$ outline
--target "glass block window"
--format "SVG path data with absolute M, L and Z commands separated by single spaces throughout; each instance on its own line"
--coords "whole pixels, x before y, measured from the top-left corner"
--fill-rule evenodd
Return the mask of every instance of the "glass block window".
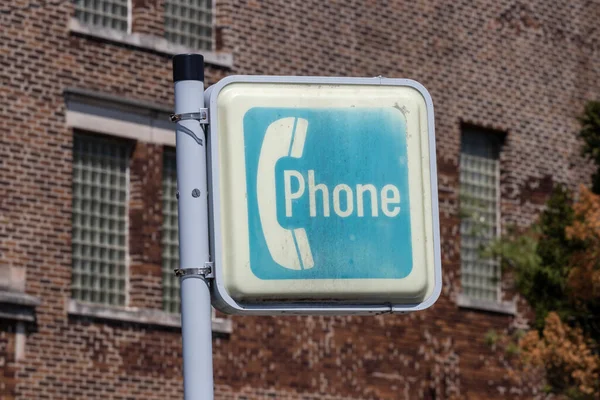
M 205 50 L 212 50 L 213 36 L 213 7 L 212 0 L 166 0 L 165 5 L 165 36 L 168 41 L 177 44 L 196 49 Z
M 129 28 L 129 7 L 130 0 L 74 0 L 75 10 L 75 17 L 81 22 L 85 24 L 127 32 Z
M 175 149 L 169 148 L 165 148 L 163 162 L 163 214 L 162 247 L 163 283 L 163 306 L 165 311 L 175 313 L 180 312 L 179 278 L 174 275 L 174 269 L 179 268 L 178 219 L 178 206 L 176 196 L 177 189 L 176 160 Z
M 463 293 L 470 298 L 494 301 L 498 301 L 500 292 L 500 266 L 498 260 L 481 256 L 482 251 L 499 233 L 499 163 L 500 139 L 497 134 L 481 132 L 474 130 L 463 130 L 460 160 L 461 246 L 461 272 Z
M 127 211 L 129 170 L 128 169 L 130 148 L 128 143 L 106 138 L 85 135 L 76 133 L 74 137 L 73 162 L 72 245 L 72 297 L 83 301 L 113 305 L 126 305 L 127 264 L 127 238 L 128 216 Z

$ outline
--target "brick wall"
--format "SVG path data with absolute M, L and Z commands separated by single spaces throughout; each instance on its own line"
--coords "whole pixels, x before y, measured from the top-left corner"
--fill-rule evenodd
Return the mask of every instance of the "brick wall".
M 488 1 L 360 2 L 241 1 L 219 0 L 216 6 L 217 50 L 233 54 L 233 68 L 208 65 L 207 78 L 210 84 L 229 74 L 253 74 L 410 77 L 423 83 L 432 94 L 436 112 L 444 284 L 442 297 L 430 311 L 402 316 L 354 317 L 234 317 L 232 334 L 217 335 L 213 341 L 216 396 L 222 399 L 443 399 L 532 398 L 534 382 L 513 382 L 509 355 L 488 347 L 483 338 L 492 329 L 502 333 L 523 320 L 521 302 L 516 316 L 462 309 L 455 302 L 460 289 L 458 190 L 458 162 L 461 126 L 467 123 L 508 133 L 501 157 L 502 224 L 532 222 L 553 183 L 560 182 L 573 186 L 588 179 L 589 169 L 578 155 L 576 118 L 586 100 L 597 97 L 600 90 L 599 43 L 596 30 L 600 7 L 590 1 Z M 0 267 L 26 270 L 25 292 L 42 300 L 36 311 L 37 323 L 28 330 L 24 358 L 12 362 L 14 330 L 8 320 L 0 330 L 0 397 L 10 399 L 129 398 L 158 399 L 181 396 L 181 343 L 178 329 L 145 324 L 101 320 L 67 313 L 71 275 L 71 221 L 72 131 L 65 123 L 64 89 L 74 87 L 142 101 L 172 105 L 171 66 L 166 54 L 68 31 L 73 8 L 69 1 L 43 2 L 36 0 L 10 0 L 0 5 L 0 240 Z M 130 306 L 161 308 L 160 250 L 162 146 L 137 142 L 131 160 L 130 243 Z M 133 2 L 133 32 L 146 35 L 162 35 L 163 0 L 137 0 Z
M 131 184 L 129 250 L 131 259 L 130 263 L 129 278 L 131 294 L 130 304 L 136 307 L 153 308 L 162 309 L 162 297 L 156 295 L 161 293 L 162 273 L 161 247 L 156 244 L 161 242 L 160 231 L 162 224 L 162 204 L 160 200 L 162 195 L 162 146 L 147 144 L 139 142 L 135 145 L 132 157 L 130 179 Z
M 15 352 L 15 334 L 13 325 L 4 322 L 0 322 L 0 370 L 2 373 L 0 376 L 0 399 L 7 400 L 11 400 L 15 399 L 16 393 L 16 375 Z

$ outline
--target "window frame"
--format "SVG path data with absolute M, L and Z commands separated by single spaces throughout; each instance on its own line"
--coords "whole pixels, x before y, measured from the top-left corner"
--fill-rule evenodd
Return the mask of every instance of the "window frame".
M 65 119 L 67 128 L 73 133 L 77 131 L 133 143 L 140 142 L 157 144 L 175 149 L 175 129 L 166 117 L 173 111 L 170 106 L 143 102 L 103 93 L 74 88 L 65 89 L 66 111 Z M 65 308 L 69 315 L 105 321 L 131 322 L 170 329 L 181 327 L 181 317 L 179 313 L 167 313 L 161 308 L 143 308 L 83 302 L 68 295 L 65 299 Z M 217 317 L 213 307 L 212 312 L 212 333 L 228 335 L 233 331 L 232 319 Z M 130 231 L 129 204 L 128 199 L 127 240 L 128 251 L 126 255 L 128 259 L 127 274 L 127 305 L 129 302 L 131 289 L 129 285 L 129 267 L 131 259 L 129 244 Z M 147 117 L 140 120 L 139 115 Z M 155 199 L 162 202 L 162 198 Z M 131 189 L 129 182 L 129 194 Z M 90 130 L 91 125 L 94 129 Z
M 131 154 L 133 146 L 132 142 L 125 138 L 121 138 L 99 134 L 94 132 L 80 129 L 73 129 L 73 162 L 75 157 L 75 136 L 90 138 L 93 140 L 100 140 L 118 143 L 123 146 L 127 155 L 125 177 L 124 224 L 124 234 L 125 238 L 123 250 L 125 254 L 124 261 L 124 285 L 123 294 L 124 300 L 123 304 L 86 300 L 81 299 L 73 296 L 74 283 L 73 273 L 71 277 L 71 291 L 70 298 L 81 302 L 109 307 L 125 307 L 129 305 L 130 299 L 130 266 L 131 262 L 130 249 L 130 219 L 129 214 L 130 210 L 131 188 Z M 73 271 L 74 267 L 74 247 L 72 242 L 71 249 L 71 267 Z M 71 190 L 73 190 L 74 182 L 74 162 L 73 164 L 71 178 Z M 72 191 L 71 211 L 73 215 L 75 195 Z M 71 227 L 73 230 L 74 224 L 73 219 L 71 219 Z M 72 230 L 71 232 L 71 239 L 73 243 Z M 80 286 L 81 291 L 86 289 Z
M 165 8 L 163 14 L 163 19 L 164 39 L 170 44 L 176 46 L 181 46 L 198 51 L 202 51 L 215 52 L 216 50 L 216 4 L 217 0 L 206 0 L 211 1 L 211 5 L 210 10 L 211 14 L 210 23 L 210 48 L 206 48 L 194 47 L 172 41 L 167 38 L 167 33 L 166 18 L 167 20 L 166 11 L 167 1 L 170 0 L 165 0 L 164 4 Z
M 501 203 L 502 199 L 501 192 L 502 185 L 501 178 L 502 153 L 504 152 L 506 133 L 504 132 L 468 125 L 462 125 L 460 129 L 460 138 L 458 171 L 459 181 L 458 185 L 459 193 L 459 205 L 462 201 L 463 192 L 460 177 L 462 172 L 461 163 L 461 159 L 464 153 L 463 146 L 466 135 L 472 135 L 484 137 L 493 142 L 497 156 L 494 160 L 496 161 L 495 175 L 496 179 L 495 186 L 496 193 L 495 200 L 496 204 L 495 209 L 495 221 L 496 225 L 493 239 L 501 236 L 502 228 L 502 222 Z M 491 300 L 466 294 L 463 284 L 463 261 L 462 233 L 459 253 L 460 259 L 459 265 L 461 274 L 460 285 L 461 289 L 458 295 L 457 302 L 460 307 L 478 309 L 506 314 L 513 314 L 517 311 L 514 301 L 503 301 L 502 278 L 502 272 L 499 260 L 497 270 L 497 282 L 495 290 L 496 294 L 495 299 Z M 460 216 L 459 223 L 459 231 L 463 221 L 464 217 Z M 462 211 L 462 204 L 460 208 Z
M 84 20 L 77 17 L 77 13 L 78 9 L 77 2 L 80 1 L 80 2 L 85 0 L 73 0 L 73 8 L 74 6 L 73 18 L 83 25 L 97 29 L 108 31 L 118 32 L 129 35 L 132 34 L 133 20 L 133 0 L 126 0 L 126 6 L 127 10 L 126 17 L 126 30 L 117 29 L 111 26 L 96 25 L 92 23 L 86 22 Z

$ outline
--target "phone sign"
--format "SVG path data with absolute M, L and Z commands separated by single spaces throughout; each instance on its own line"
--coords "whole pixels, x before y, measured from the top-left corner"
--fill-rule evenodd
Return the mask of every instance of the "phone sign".
M 400 110 L 393 108 L 369 109 L 295 109 L 258 107 L 250 109 L 244 117 L 244 130 L 250 259 L 250 269 L 259 279 L 324 279 L 403 278 L 412 271 L 411 231 L 405 119 Z M 394 246 L 382 247 L 381 242 L 394 243 Z
M 210 157 L 211 246 L 215 268 L 214 294 L 215 306 L 226 312 L 247 314 L 302 313 L 369 313 L 413 311 L 429 307 L 438 298 L 441 288 L 441 275 L 433 114 L 430 97 L 423 87 L 412 81 L 401 80 L 340 78 L 227 77 L 207 91 L 211 114 L 209 139 Z

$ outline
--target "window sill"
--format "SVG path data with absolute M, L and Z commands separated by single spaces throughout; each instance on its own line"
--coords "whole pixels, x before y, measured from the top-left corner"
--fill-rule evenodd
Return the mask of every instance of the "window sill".
M 67 305 L 67 312 L 72 315 L 89 317 L 99 319 L 128 322 L 177 328 L 181 328 L 181 319 L 179 314 L 168 313 L 160 310 L 123 307 L 115 307 L 97 304 L 87 303 L 71 299 L 69 299 Z M 232 332 L 232 325 L 231 320 L 222 318 L 214 318 L 212 322 L 212 331 L 216 333 L 223 333 L 228 334 Z
M 469 297 L 464 295 L 465 294 L 460 294 L 457 301 L 458 306 L 461 308 L 471 309 L 483 311 L 487 311 L 501 314 L 514 315 L 516 314 L 516 304 L 513 302 L 498 302 L 485 300 L 475 299 Z
M 219 53 L 189 48 L 185 46 L 170 43 L 165 39 L 157 36 L 135 33 L 129 33 L 111 29 L 86 25 L 81 23 L 76 18 L 71 18 L 68 27 L 69 31 L 81 35 L 99 38 L 107 41 L 120 43 L 139 48 L 153 51 L 161 54 L 174 55 L 184 53 L 193 53 L 200 52 L 204 57 L 205 63 L 228 68 L 233 68 L 233 57 L 231 53 Z
M 20 292 L 16 292 L 0 290 L 0 319 L 6 319 L 27 322 L 35 322 L 35 308 L 40 304 L 40 300 L 36 297 Z

